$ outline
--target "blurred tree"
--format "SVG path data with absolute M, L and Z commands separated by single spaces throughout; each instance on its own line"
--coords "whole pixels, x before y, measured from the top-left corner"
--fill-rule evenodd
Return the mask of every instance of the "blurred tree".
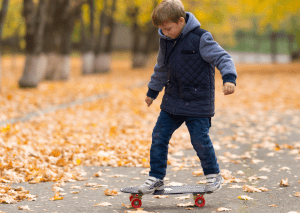
M 256 5 L 255 13 L 261 16 L 261 19 L 259 19 L 259 27 L 263 32 L 265 29 L 269 29 L 270 37 L 271 42 L 270 43 L 272 57 L 274 62 L 275 62 L 277 51 L 277 43 L 279 34 L 278 34 L 280 30 L 285 30 L 287 35 L 288 33 L 290 37 L 294 37 L 297 43 L 298 52 L 300 47 L 300 25 L 295 24 L 291 23 L 291 17 L 297 17 L 299 22 L 300 10 L 300 5 L 298 1 L 292 0 L 265 0 Z M 240 1 L 246 1 L 242 0 Z
M 71 60 L 70 56 L 72 49 L 71 35 L 76 21 L 79 17 L 81 13 L 81 7 L 87 0 L 54 0 L 51 4 L 47 21 L 47 26 L 45 34 L 44 33 L 45 41 L 44 50 L 47 55 L 48 61 L 47 71 L 45 75 L 45 79 L 50 80 L 66 80 L 69 78 L 71 65 Z
M 59 0 L 51 1 L 51 5 L 49 0 L 40 0 L 37 4 L 32 0 L 24 0 L 24 11 L 23 11 L 26 24 L 26 34 L 25 38 L 26 42 L 26 60 L 23 75 L 19 82 L 20 87 L 37 87 L 40 81 L 46 77 L 46 79 L 57 80 L 63 80 L 68 79 L 70 70 L 71 37 L 73 26 L 78 13 L 78 9 L 85 0 Z
M 81 39 L 82 37 L 81 44 L 81 51 L 82 57 L 81 55 L 82 61 L 82 74 L 89 74 L 93 73 L 94 69 L 94 62 L 95 58 L 94 49 L 94 41 L 95 37 L 94 32 L 94 21 L 95 7 L 94 0 L 88 0 L 88 3 L 84 5 L 82 10 L 82 14 L 80 18 L 81 28 Z M 84 22 L 84 17 L 85 15 L 89 15 L 89 25 L 87 28 Z
M 22 15 L 23 7 L 23 1 L 17 0 L 10 0 L 9 2 L 8 9 L 2 32 L 2 51 L 5 51 L 5 53 L 16 52 L 24 50 L 25 46 L 25 42 L 24 38 L 25 34 L 25 23 Z M 0 1 L 0 6 L 3 2 L 4 1 Z
M 96 36 L 95 51 L 95 62 L 94 73 L 105 73 L 109 71 L 110 69 L 110 65 L 111 61 L 110 56 L 105 53 L 104 50 L 103 40 L 105 39 L 104 36 L 107 32 L 108 29 L 106 28 L 107 18 L 108 5 L 107 0 L 103 0 L 102 7 L 100 11 L 99 22 L 100 26 L 99 27 L 99 33 L 97 37 Z
M 208 30 L 213 36 L 215 40 L 221 44 L 225 44 L 229 46 L 235 45 L 234 38 L 234 34 L 237 29 L 243 24 L 241 19 L 239 17 L 241 14 L 236 1 L 220 0 L 200 0 L 202 1 L 194 0 L 182 0 L 185 7 L 186 11 L 192 12 L 201 24 L 201 28 Z
M 117 0 L 108 1 L 104 0 L 96 2 L 97 3 L 101 2 L 101 6 L 95 4 L 94 0 L 90 0 L 89 9 L 84 12 L 81 20 L 82 32 L 82 40 L 83 44 L 82 49 L 82 74 L 101 73 L 105 73 L 110 70 L 111 62 L 111 56 L 115 27 L 115 18 L 114 18 L 116 11 Z M 100 17 L 98 27 L 96 28 L 94 17 Z M 89 13 L 89 18 L 84 22 L 85 16 L 86 18 Z M 102 41 L 105 40 L 105 42 Z
M 151 18 L 151 14 L 153 10 L 160 0 L 150 0 L 152 1 L 144 0 L 119 0 L 118 11 L 116 15 L 116 20 L 126 25 L 131 27 L 132 35 L 132 44 L 131 48 L 132 58 L 132 68 L 145 67 L 149 58 L 149 54 L 153 51 L 158 49 L 158 37 L 157 28 L 153 26 Z
M 37 4 L 30 0 L 24 0 L 24 4 L 23 8 L 24 8 L 23 14 L 25 19 L 26 27 L 26 33 L 25 37 L 26 43 L 26 59 L 22 77 L 19 81 L 19 87 L 36 87 L 42 78 L 44 74 L 46 68 L 47 62 L 45 55 L 42 54 L 43 41 L 43 37 L 47 15 L 47 11 L 49 3 L 49 0 L 40 0 Z
M 133 69 L 146 67 L 149 57 L 150 54 L 153 49 L 152 47 L 155 39 L 157 34 L 157 28 L 152 24 L 152 20 L 151 19 L 149 20 L 145 23 L 140 24 L 139 22 L 140 10 L 141 10 L 137 3 L 136 4 L 129 7 L 128 6 L 127 13 L 128 17 L 130 17 L 132 21 L 132 32 L 133 36 L 132 53 L 132 67 Z M 147 6 L 151 8 L 151 11 L 154 10 L 158 3 L 157 0 L 152 0 L 152 5 L 153 6 L 149 5 Z M 145 40 L 146 41 L 141 42 L 141 39 L 144 34 Z M 147 14 L 150 16 L 151 18 L 151 14 Z
M 2 30 L 6 16 L 8 8 L 9 0 L 3 0 L 2 3 L 2 7 L 0 11 L 0 92 L 1 90 L 1 78 L 2 80 L 1 75 L 1 54 L 2 44 L 1 46 L 2 42 Z
M 97 59 L 97 65 L 102 64 L 102 66 L 100 70 L 98 65 L 97 67 L 97 70 L 95 70 L 97 73 L 102 72 L 108 72 L 111 68 L 110 69 L 111 63 L 111 54 L 113 46 L 113 41 L 115 30 L 116 23 L 115 19 L 115 15 L 117 10 L 117 0 L 112 0 L 110 8 L 106 13 L 105 18 L 107 22 L 106 23 L 105 31 L 106 37 L 103 49 L 103 52 L 100 59 L 98 54 Z

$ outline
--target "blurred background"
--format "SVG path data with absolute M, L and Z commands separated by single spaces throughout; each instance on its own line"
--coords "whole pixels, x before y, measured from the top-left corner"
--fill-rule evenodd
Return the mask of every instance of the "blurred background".
M 85 75 L 101 73 L 109 73 L 114 60 L 119 58 L 126 59 L 133 70 L 145 67 L 151 59 L 155 58 L 158 50 L 158 29 L 151 24 L 151 12 L 162 0 L 9 0 L 1 0 L 0 28 L 1 40 L 0 47 L 2 58 L 2 86 L 5 82 L 13 81 L 12 72 L 19 72 L 17 83 L 20 88 L 35 88 L 44 80 L 56 81 L 69 80 L 74 57 L 78 60 L 76 66 L 78 75 Z M 275 64 L 298 63 L 300 56 L 300 16 L 299 1 L 292 0 L 182 0 L 186 10 L 195 14 L 204 29 L 210 31 L 217 42 L 232 55 L 235 63 Z

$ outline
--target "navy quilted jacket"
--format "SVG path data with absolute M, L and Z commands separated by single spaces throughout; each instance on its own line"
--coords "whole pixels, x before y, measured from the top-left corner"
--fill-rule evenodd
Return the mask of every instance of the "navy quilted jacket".
M 150 81 L 148 85 L 149 89 L 147 95 L 152 98 L 155 99 L 160 91 L 165 87 L 165 92 L 160 109 L 175 115 L 181 115 L 197 117 L 210 117 L 214 116 L 215 86 L 215 66 L 220 70 L 223 79 L 223 83 L 227 82 L 231 82 L 235 83 L 237 75 L 233 61 L 229 54 L 216 42 L 213 39 L 211 33 L 200 28 L 201 25 L 192 13 L 187 12 L 186 25 L 177 39 L 171 39 L 163 35 L 162 31 L 159 28 L 160 44 L 158 58 Z

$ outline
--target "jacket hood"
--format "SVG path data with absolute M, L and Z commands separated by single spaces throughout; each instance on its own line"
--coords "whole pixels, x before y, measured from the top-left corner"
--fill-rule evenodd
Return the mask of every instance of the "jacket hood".
M 183 37 L 191 31 L 197 27 L 200 27 L 201 25 L 200 23 L 192 13 L 188 12 L 186 12 L 186 24 L 181 33 Z M 158 32 L 160 36 L 161 37 L 165 39 L 172 40 L 172 39 L 168 37 L 163 34 L 161 29 L 159 29 Z

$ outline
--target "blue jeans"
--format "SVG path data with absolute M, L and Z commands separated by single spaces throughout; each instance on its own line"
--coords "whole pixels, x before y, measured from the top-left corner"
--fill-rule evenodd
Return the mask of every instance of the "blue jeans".
M 156 124 L 153 131 L 152 136 L 152 143 L 150 151 L 150 170 L 149 175 L 160 179 L 164 178 L 166 174 L 167 163 L 168 149 L 169 142 L 174 131 L 181 126 L 184 121 L 188 128 L 190 135 L 192 144 L 201 162 L 202 167 L 205 175 L 212 174 L 216 174 L 220 172 L 219 167 L 215 153 L 212 143 L 208 134 L 211 126 L 211 117 L 206 118 L 194 117 L 175 115 L 170 114 L 164 111 L 161 111 Z

